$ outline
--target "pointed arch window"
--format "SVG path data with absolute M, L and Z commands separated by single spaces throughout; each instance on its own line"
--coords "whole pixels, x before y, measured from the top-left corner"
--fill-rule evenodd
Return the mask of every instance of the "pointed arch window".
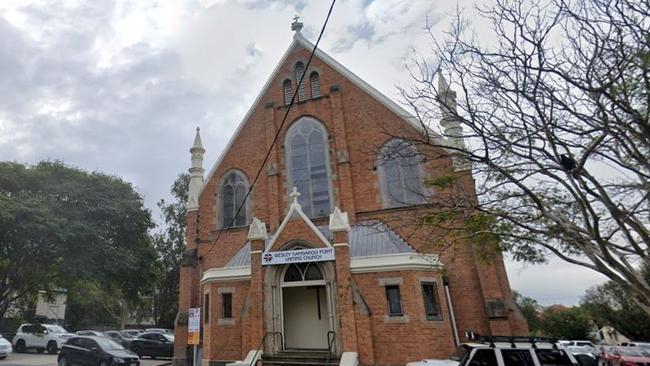
M 315 71 L 310 74 L 311 93 L 312 97 L 312 98 L 316 98 L 320 96 L 321 94 L 320 87 L 319 74 Z
M 303 117 L 292 125 L 287 132 L 285 139 L 285 143 L 289 172 L 288 178 L 290 190 L 295 186 L 300 194 L 299 201 L 302 206 L 302 210 L 310 217 L 318 217 L 325 216 L 331 213 L 331 192 L 328 166 L 329 162 L 326 138 L 327 134 L 321 123 L 310 117 Z
M 283 82 L 283 92 L 285 105 L 289 105 L 291 103 L 292 93 L 293 93 L 292 88 L 292 84 L 291 80 L 288 79 Z
M 380 151 L 378 162 L 379 174 L 384 205 L 387 208 L 404 206 L 425 203 L 424 190 L 422 186 L 422 177 L 420 162 L 420 158 L 414 146 L 400 139 L 393 139 L 386 143 Z
M 300 83 L 302 77 L 305 72 L 305 67 L 303 63 L 302 62 L 298 62 L 295 66 L 295 73 L 296 83 L 299 84 L 298 87 L 298 101 L 302 101 L 306 100 L 306 90 L 305 86 L 306 80 L 303 80 L 302 84 L 301 81 Z
M 317 264 L 313 263 L 292 263 L 287 269 L 284 276 L 284 282 L 293 282 L 310 281 L 323 280 L 323 275 L 320 269 Z
M 242 206 L 248 189 L 248 183 L 245 177 L 241 172 L 235 171 L 229 173 L 224 177 L 220 189 L 221 207 L 221 217 L 220 228 L 240 227 L 247 224 L 247 209 L 246 204 Z M 241 205 L 241 210 L 237 211 Z

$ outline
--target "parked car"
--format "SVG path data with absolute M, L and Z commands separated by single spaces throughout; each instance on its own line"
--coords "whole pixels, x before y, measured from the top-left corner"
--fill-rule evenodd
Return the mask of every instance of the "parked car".
M 14 337 L 12 342 L 16 352 L 21 353 L 30 348 L 34 348 L 37 352 L 41 353 L 47 350 L 48 353 L 55 354 L 61 347 L 63 343 L 74 335 L 70 333 L 62 327 L 58 325 L 46 324 L 22 324 L 18 329 Z
M 0 359 L 4 359 L 7 358 L 12 351 L 12 344 L 6 339 L 1 335 L 0 336 Z
M 596 349 L 586 346 L 570 346 L 565 349 L 572 354 L 580 366 L 598 366 L 598 360 L 597 356 L 598 356 Z
M 565 348 L 570 352 L 575 355 L 576 354 L 580 354 L 587 353 L 591 355 L 595 358 L 599 356 L 600 351 L 598 348 L 589 346 L 566 346 Z
M 642 350 L 638 348 L 628 347 L 614 347 L 601 358 L 601 364 L 612 366 L 621 366 L 644 365 L 650 364 L 650 357 Z
M 128 338 L 134 338 L 143 333 L 144 333 L 144 331 L 135 329 L 130 329 L 128 330 L 124 330 L 119 332 L 124 336 Z
M 628 347 L 635 347 L 640 349 L 646 352 L 650 352 L 650 343 L 644 342 L 625 342 L 621 343 L 621 346 Z
M 571 353 L 557 344 L 555 340 L 535 337 L 523 337 L 497 336 L 481 337 L 470 332 L 467 336 L 472 342 L 461 345 L 459 351 L 460 361 L 459 366 L 500 366 L 511 365 L 522 366 L 539 365 L 572 366 L 579 365 Z
M 164 334 L 153 332 L 146 332 L 131 341 L 130 345 L 130 349 L 140 357 L 149 356 L 153 358 L 160 357 L 173 357 L 174 336 L 170 334 Z
M 91 336 L 97 336 L 102 337 L 106 335 L 103 332 L 91 330 L 82 330 L 76 332 L 76 335 Z
M 173 334 L 173 330 L 164 328 L 148 328 L 144 330 L 147 332 L 152 332 L 164 334 Z
M 59 366 L 68 366 L 72 365 L 89 366 L 115 366 L 119 365 L 124 366 L 140 366 L 139 357 L 116 342 L 106 337 L 88 336 L 77 336 L 69 339 L 65 342 L 59 353 L 57 361 Z
M 130 337 L 124 336 L 121 332 L 117 331 L 108 331 L 104 332 L 104 334 L 111 339 L 121 344 L 121 345 L 126 348 L 130 348 L 129 347 L 131 340 L 135 337 Z

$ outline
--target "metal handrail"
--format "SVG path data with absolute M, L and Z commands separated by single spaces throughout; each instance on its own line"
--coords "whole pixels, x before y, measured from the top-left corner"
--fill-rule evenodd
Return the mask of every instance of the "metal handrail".
M 249 366 L 253 366 L 253 364 L 256 360 L 257 356 L 264 345 L 267 337 L 270 334 L 280 334 L 281 347 L 284 349 L 284 342 L 282 334 L 282 332 L 276 331 L 274 332 L 267 332 L 265 333 L 259 346 L 258 346 Z
M 326 359 L 325 366 L 329 365 L 330 358 L 332 355 L 333 351 L 333 347 L 335 344 L 336 334 L 335 332 L 331 330 L 327 332 L 328 346 L 328 354 Z

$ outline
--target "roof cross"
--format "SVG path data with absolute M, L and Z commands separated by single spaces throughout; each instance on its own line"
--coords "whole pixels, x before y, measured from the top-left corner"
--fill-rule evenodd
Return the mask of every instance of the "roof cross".
M 303 27 L 303 23 L 298 21 L 301 18 L 297 15 L 296 14 L 293 18 L 294 21 L 293 22 L 291 25 L 291 30 L 297 32 L 295 33 L 300 33 L 300 32 Z

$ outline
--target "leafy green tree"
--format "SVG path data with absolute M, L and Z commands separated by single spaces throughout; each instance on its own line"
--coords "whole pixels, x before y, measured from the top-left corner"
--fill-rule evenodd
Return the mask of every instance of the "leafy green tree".
M 550 307 L 543 312 L 540 318 L 540 325 L 541 333 L 546 336 L 555 337 L 562 339 L 572 339 L 581 340 L 590 339 L 593 325 L 588 313 L 583 309 L 579 307 Z
M 156 286 L 156 291 L 154 299 L 154 311 L 158 325 L 166 327 L 173 327 L 178 308 L 178 297 L 180 269 L 180 262 L 185 245 L 186 231 L 186 218 L 187 214 L 186 203 L 188 198 L 189 180 L 189 174 L 183 173 L 178 175 L 171 187 L 170 191 L 173 197 L 172 201 L 168 202 L 161 198 L 157 205 L 161 209 L 164 222 L 164 229 L 153 236 L 153 241 L 158 254 L 159 271 Z
M 540 308 L 539 304 L 535 299 L 521 295 L 518 291 L 513 291 L 513 298 L 514 300 L 521 310 L 523 315 L 528 323 L 530 333 L 534 335 L 539 335 L 541 330 L 540 317 L 538 309 Z
M 12 304 L 32 296 L 39 291 L 60 287 L 73 291 L 79 281 L 91 282 L 99 289 L 118 289 L 125 299 L 134 302 L 152 290 L 155 271 L 155 252 L 147 231 L 153 227 L 150 212 L 144 208 L 142 198 L 131 185 L 118 177 L 96 172 L 89 172 L 57 162 L 41 162 L 32 166 L 9 162 L 0 162 L 0 318 Z
M 650 341 L 650 316 L 633 301 L 629 294 L 622 287 L 611 281 L 604 284 L 593 287 L 587 290 L 581 301 L 582 306 L 591 316 L 599 328 L 607 325 L 612 327 L 617 330 L 630 339 L 641 341 Z

